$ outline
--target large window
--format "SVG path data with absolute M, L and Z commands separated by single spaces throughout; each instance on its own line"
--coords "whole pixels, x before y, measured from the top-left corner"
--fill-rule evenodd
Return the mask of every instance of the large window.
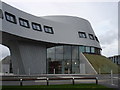
M 95 48 L 95 54 L 100 54 L 101 52 L 99 48 Z
M 85 46 L 79 46 L 79 52 L 85 52 Z
M 69 74 L 72 73 L 72 51 L 71 53 L 72 49 L 71 46 L 67 45 L 64 45 L 64 62 L 65 60 L 64 65 L 64 72 L 65 74 Z
M 11 14 L 12 13 L 5 12 L 5 14 L 6 20 L 15 24 L 17 24 L 17 23 L 15 15 Z
M 19 22 L 21 26 L 28 28 L 30 28 L 28 20 L 21 18 L 19 18 Z
M 3 18 L 3 13 L 1 9 L 0 10 L 0 18 L 4 19 Z
M 78 32 L 80 38 L 87 38 L 86 33 L 84 32 Z
M 64 59 L 69 60 L 71 60 L 71 56 L 72 58 L 71 53 L 71 46 L 65 45 L 64 48 Z
M 90 53 L 90 47 L 88 45 L 86 48 L 86 53 Z
M 50 61 L 55 61 L 55 47 L 54 47 L 47 49 L 47 59 Z
M 80 67 L 79 69 L 80 62 L 79 59 L 79 47 L 77 46 L 72 46 L 72 74 L 78 74 L 80 70 L 79 71 Z
M 63 60 L 63 46 L 58 46 L 56 47 L 55 48 L 55 55 L 57 56 L 55 56 L 57 61 L 62 60 Z
M 79 51 L 78 46 L 72 46 L 72 59 L 77 60 L 79 59 Z
M 48 26 L 44 26 L 44 31 L 47 33 L 54 34 L 53 29 L 52 27 Z
M 95 53 L 95 48 L 93 47 L 91 47 L 91 53 Z
M 89 38 L 92 40 L 94 40 L 94 36 L 91 34 L 89 34 Z
M 75 73 L 79 73 L 79 55 L 78 46 L 62 45 L 63 46 L 58 46 L 52 47 L 47 49 L 47 63 L 48 69 L 47 67 L 48 73 L 54 74 L 52 73 L 61 74 L 66 74 Z
M 87 46 L 81 46 L 65 45 L 60 45 L 62 46 L 58 46 L 52 47 L 47 49 L 47 73 L 51 74 L 55 73 L 56 74 L 71 74 L 69 73 L 75 74 L 79 74 L 80 72 L 80 52 L 89 53 L 101 54 L 100 53 L 100 49 L 98 48 Z
M 37 23 L 32 22 L 32 27 L 33 29 L 38 31 L 42 31 L 41 25 Z

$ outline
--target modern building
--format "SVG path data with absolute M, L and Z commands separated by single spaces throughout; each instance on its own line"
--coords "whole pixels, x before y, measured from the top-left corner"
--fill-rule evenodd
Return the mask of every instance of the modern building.
M 10 48 L 13 72 L 15 74 L 19 73 L 20 74 L 83 74 L 92 73 L 96 74 L 97 72 L 84 55 L 84 53 L 98 55 L 102 54 L 101 53 L 101 49 L 99 41 L 93 30 L 89 21 L 82 18 L 77 17 L 73 16 L 52 16 L 38 17 L 27 13 L 17 9 L 3 2 L 1 2 L 0 13 L 0 32 L 2 35 L 2 44 Z
M 108 57 L 111 61 L 115 63 L 120 65 L 120 55 L 116 55 L 114 56 Z

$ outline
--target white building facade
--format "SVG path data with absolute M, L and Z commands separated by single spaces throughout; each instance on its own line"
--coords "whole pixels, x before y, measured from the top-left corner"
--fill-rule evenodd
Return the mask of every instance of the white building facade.
M 101 50 L 100 46 L 99 41 L 92 28 L 89 22 L 89 21 L 86 20 L 82 18 L 70 16 L 53 16 L 37 17 L 17 9 L 3 2 L 1 2 L 2 6 L 0 9 L 0 20 L 2 23 L 0 27 L 0 33 L 2 33 L 2 44 L 10 48 L 13 71 L 14 72 L 12 73 L 17 74 L 19 70 L 19 74 L 78 74 L 83 72 L 85 73 L 89 73 L 89 71 L 85 72 L 84 71 L 85 68 L 81 68 L 84 67 L 84 63 L 81 62 L 81 57 L 82 53 L 95 54 L 100 54 Z M 92 67 L 91 70 L 92 72 Z

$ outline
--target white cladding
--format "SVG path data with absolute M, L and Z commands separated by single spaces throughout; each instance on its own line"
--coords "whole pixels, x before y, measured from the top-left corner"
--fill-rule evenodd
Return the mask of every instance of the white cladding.
M 6 22 L 5 16 L 4 14 L 4 19 L 2 21 L 2 31 L 10 34 L 15 35 L 26 38 L 39 41 L 54 43 L 59 44 L 66 44 L 79 45 L 92 46 L 96 47 L 101 48 L 99 43 L 95 40 L 90 40 L 88 34 L 94 34 L 92 35 L 96 36 L 90 24 L 87 20 L 78 17 L 68 16 L 50 16 L 40 17 L 34 16 L 30 14 L 24 12 L 2 2 L 2 5 L 3 15 L 5 11 L 12 14 L 16 16 L 17 22 L 17 24 L 11 23 L 7 21 Z M 22 18 L 28 20 L 30 25 L 30 28 L 27 28 L 20 26 L 19 22 L 19 18 Z M 36 31 L 32 29 L 31 22 L 35 22 L 41 24 L 42 28 L 42 32 L 40 31 Z M 43 25 L 49 26 L 53 28 L 54 34 L 45 33 L 43 26 L 45 26 Z M 87 34 L 87 38 L 79 38 L 78 31 L 85 32 Z

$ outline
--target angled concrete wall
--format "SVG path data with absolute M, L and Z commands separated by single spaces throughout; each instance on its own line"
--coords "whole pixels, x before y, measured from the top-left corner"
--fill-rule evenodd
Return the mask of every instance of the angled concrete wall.
M 97 72 L 96 71 L 90 63 L 85 56 L 81 53 L 80 56 L 80 61 L 81 67 L 83 64 L 84 68 L 80 68 L 80 74 L 97 74 Z
M 45 46 L 38 44 L 31 43 L 31 45 L 29 42 L 17 41 L 12 41 L 10 45 L 11 57 L 13 58 L 11 58 L 13 65 L 13 72 L 16 74 L 45 74 L 46 72 L 46 46 Z

